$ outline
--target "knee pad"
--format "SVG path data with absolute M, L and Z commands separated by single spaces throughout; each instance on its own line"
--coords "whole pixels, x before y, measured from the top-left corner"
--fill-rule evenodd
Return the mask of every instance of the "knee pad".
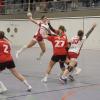
M 68 68 L 67 68 L 70 73 L 73 69 L 73 67 L 72 66 L 68 66 Z
M 65 68 L 64 62 L 60 62 L 62 61 L 59 62 L 61 70 L 63 68 Z

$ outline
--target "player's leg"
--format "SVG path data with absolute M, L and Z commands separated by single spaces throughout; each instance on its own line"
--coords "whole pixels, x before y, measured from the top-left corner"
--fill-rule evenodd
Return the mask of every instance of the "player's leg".
M 28 91 L 31 91 L 32 87 L 31 86 L 27 81 L 24 76 L 20 73 L 19 72 L 15 67 L 15 65 L 13 61 L 14 60 L 7 62 L 7 66 L 6 64 L 7 67 L 15 77 L 21 81 L 28 87 Z
M 76 66 L 75 68 L 74 75 L 79 75 L 82 70 L 82 69 Z
M 37 42 L 38 41 L 33 38 L 27 45 L 25 45 L 17 51 L 16 56 L 17 59 L 19 55 L 19 54 L 28 48 L 32 48 L 30 47 L 34 46 Z
M 7 90 L 6 86 L 0 81 L 0 93 L 6 92 Z M 6 66 L 5 68 L 5 63 L 0 63 L 0 74 L 4 69 L 5 71 Z
M 55 62 L 51 60 L 48 65 L 44 78 L 40 81 L 45 82 L 47 82 L 48 77 L 51 72 L 52 69 L 55 63 Z
M 46 49 L 44 40 L 40 41 L 38 43 L 41 49 L 41 52 L 38 58 L 36 59 L 40 60 L 44 53 L 45 53 Z
M 0 93 L 6 92 L 7 90 L 6 86 L 0 81 Z
M 46 71 L 45 76 L 41 81 L 43 82 L 47 82 L 48 77 L 55 63 L 59 61 L 59 57 L 54 55 L 53 55 L 50 62 L 49 63 Z
M 68 77 L 70 72 L 72 72 L 75 67 L 76 63 L 77 63 L 75 59 L 70 59 L 69 65 L 68 66 L 65 70 L 63 74 L 60 79 L 61 79 L 64 84 L 65 82 L 64 83 L 65 79 L 67 79 L 67 77 Z
M 68 58 L 65 59 L 67 60 L 63 62 L 59 61 L 59 63 L 61 71 L 60 76 L 64 73 L 66 67 L 65 66 L 66 63 L 68 66 L 70 59 Z
M 0 81 L 0 93 L 3 93 L 6 92 L 8 90 L 7 87 Z M 2 70 L 0 70 L 0 74 Z M 1 66 L 0 66 L 1 67 Z M 1 69 L 1 68 L 0 69 Z

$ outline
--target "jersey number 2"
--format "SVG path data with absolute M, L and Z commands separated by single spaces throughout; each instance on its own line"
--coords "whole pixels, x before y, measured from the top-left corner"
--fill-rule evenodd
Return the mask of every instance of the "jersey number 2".
M 4 49 L 4 53 L 9 53 L 8 49 L 8 45 L 3 44 L 5 45 L 3 45 Z

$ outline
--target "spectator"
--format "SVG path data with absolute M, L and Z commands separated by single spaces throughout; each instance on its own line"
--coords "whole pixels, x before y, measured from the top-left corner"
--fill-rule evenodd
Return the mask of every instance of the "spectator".
M 3 0 L 0 0 L 0 13 L 4 13 L 4 4 Z
M 78 6 L 79 0 L 72 0 L 72 6 L 73 8 L 77 8 Z

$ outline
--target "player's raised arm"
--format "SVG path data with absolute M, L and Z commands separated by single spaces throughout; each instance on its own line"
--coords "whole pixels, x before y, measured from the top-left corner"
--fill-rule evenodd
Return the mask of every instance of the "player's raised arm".
M 29 12 L 27 14 L 28 19 L 34 23 L 38 25 L 38 22 L 34 19 L 32 18 L 32 14 L 33 13 Z
M 87 32 L 86 37 L 87 39 L 89 36 L 92 32 L 96 26 L 96 24 L 94 23 L 91 29 Z
M 57 30 L 54 29 L 50 23 L 50 20 L 48 20 L 48 25 L 50 29 L 52 32 L 57 33 Z

